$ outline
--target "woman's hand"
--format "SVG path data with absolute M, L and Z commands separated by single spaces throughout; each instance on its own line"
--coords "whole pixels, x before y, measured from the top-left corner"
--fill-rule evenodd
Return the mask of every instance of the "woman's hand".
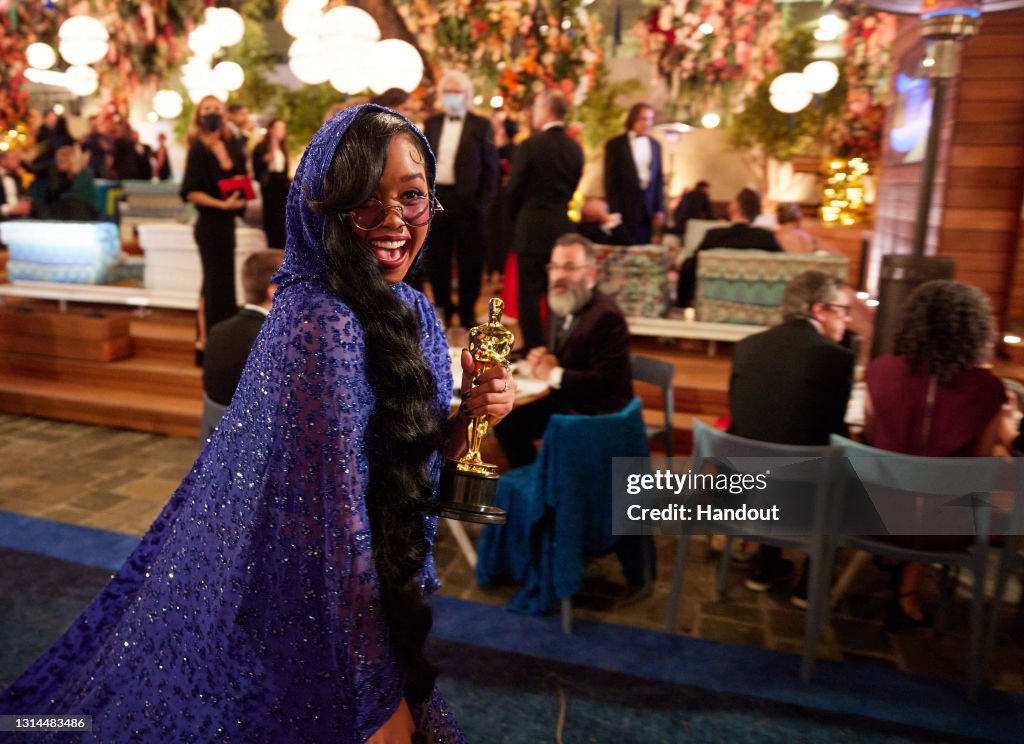
M 463 349 L 461 361 L 463 369 L 461 389 L 463 400 L 462 410 L 470 417 L 478 417 L 487 414 L 491 427 L 501 421 L 513 408 L 517 386 L 510 369 L 502 365 L 496 365 L 481 376 L 480 383 L 476 388 L 471 387 L 476 363 L 467 349 Z
M 232 191 L 226 199 L 222 200 L 222 209 L 228 211 L 232 211 L 240 209 L 244 207 L 246 202 L 240 191 Z
M 387 721 L 367 739 L 367 744 L 411 744 L 412 736 L 415 731 L 415 725 L 412 718 L 411 713 L 404 696 L 399 706 Z

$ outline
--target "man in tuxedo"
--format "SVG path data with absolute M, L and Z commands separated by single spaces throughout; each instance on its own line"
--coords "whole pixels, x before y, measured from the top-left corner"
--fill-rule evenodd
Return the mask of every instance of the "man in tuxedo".
M 810 270 L 798 275 L 788 283 L 783 296 L 783 323 L 741 341 L 734 347 L 729 390 L 731 433 L 751 439 L 789 445 L 827 445 L 831 433 L 846 434 L 845 415 L 853 380 L 854 354 L 839 344 L 850 318 L 849 290 L 836 278 L 819 271 Z M 762 545 L 745 586 L 754 591 L 763 592 L 793 572 L 792 563 L 781 559 L 779 548 Z M 806 607 L 806 564 L 792 602 L 800 607 Z
M 710 184 L 705 180 L 699 180 L 692 189 L 683 194 L 673 214 L 673 221 L 672 232 L 685 239 L 687 221 L 691 219 L 697 219 L 708 220 L 712 219 L 711 201 L 709 196 Z
M 245 303 L 235 315 L 216 324 L 209 331 L 203 362 L 203 388 L 208 398 L 218 404 L 228 406 L 233 396 L 253 345 L 271 306 L 276 287 L 271 281 L 283 262 L 283 251 L 270 249 L 256 251 L 249 255 L 242 266 L 242 283 L 245 294 Z
M 13 148 L 6 151 L 0 152 L 0 219 L 5 220 L 28 216 L 31 211 L 31 200 L 23 188 L 21 156 L 19 151 Z
M 659 229 L 664 223 L 664 188 L 660 144 L 649 135 L 655 119 L 654 109 L 647 103 L 637 103 L 632 106 L 627 116 L 625 133 L 609 139 L 604 149 L 604 178 L 605 196 L 611 212 L 621 214 L 623 227 L 631 244 L 646 244 L 651 242 L 652 229 Z
M 533 440 L 541 439 L 552 414 L 598 415 L 619 411 L 629 403 L 633 396 L 628 329 L 624 316 L 614 299 L 595 288 L 597 272 L 593 244 L 581 235 L 569 232 L 556 240 L 547 269 L 549 277 L 548 302 L 548 345 L 530 349 L 527 358 L 532 376 L 550 383 L 550 393 L 534 402 L 516 408 L 493 430 L 512 467 L 528 464 L 537 458 Z M 646 555 L 650 577 L 654 576 L 654 550 L 650 537 L 628 536 L 621 539 L 616 549 L 626 579 L 627 589 L 616 599 L 623 604 L 639 597 L 645 582 L 644 560 Z
M 489 120 L 470 112 L 473 98 L 472 82 L 464 72 L 451 70 L 442 75 L 439 84 L 443 112 L 428 118 L 423 130 L 437 158 L 436 195 L 445 212 L 436 215 L 431 225 L 430 248 L 426 256 L 428 277 L 432 286 L 435 305 L 442 310 L 447 324 L 451 324 L 454 311 L 451 282 L 453 253 L 456 260 L 458 272 L 458 311 L 460 323 L 467 328 L 476 325 L 475 305 L 479 296 L 486 246 L 484 235 L 484 217 L 497 190 L 498 180 L 498 162 L 492 126 Z
M 568 112 L 568 101 L 560 90 L 547 90 L 537 96 L 531 110 L 532 126 L 535 133 L 518 147 L 514 155 L 506 191 L 510 214 L 514 223 L 514 239 L 512 249 L 517 255 L 519 290 L 519 324 L 525 347 L 530 348 L 541 345 L 543 333 L 540 318 L 540 301 L 548 286 L 547 264 L 555 241 L 559 236 L 571 231 L 574 226 L 568 215 L 568 206 L 582 175 L 584 159 L 582 147 L 566 133 L 565 118 Z
M 250 163 L 248 143 L 253 127 L 247 108 L 242 104 L 235 103 L 228 106 L 226 112 L 226 123 L 230 133 L 226 144 L 233 161 L 241 165 L 241 170 L 247 170 Z
M 773 252 L 781 252 L 782 248 L 771 231 L 751 224 L 761 212 L 761 199 L 757 192 L 749 188 L 743 188 L 729 204 L 729 218 L 731 223 L 728 227 L 709 229 L 693 256 L 686 260 L 681 267 L 677 291 L 677 306 L 686 308 L 692 304 L 696 288 L 696 276 L 697 262 L 701 251 L 717 248 L 746 249 L 755 249 Z

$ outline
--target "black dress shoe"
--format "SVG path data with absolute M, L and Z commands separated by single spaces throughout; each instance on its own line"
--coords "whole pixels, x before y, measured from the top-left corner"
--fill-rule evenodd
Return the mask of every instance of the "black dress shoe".
M 746 588 L 759 593 L 767 591 L 773 585 L 779 582 L 792 577 L 794 573 L 794 563 L 787 559 L 763 561 L 757 560 L 745 584 Z

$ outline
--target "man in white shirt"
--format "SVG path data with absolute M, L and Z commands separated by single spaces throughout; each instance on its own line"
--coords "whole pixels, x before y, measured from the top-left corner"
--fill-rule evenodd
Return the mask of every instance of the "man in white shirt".
M 10 149 L 0 153 L 0 205 L 0 218 L 9 219 L 28 216 L 31 209 L 31 200 L 23 191 L 21 177 L 21 163 L 20 152 L 14 149 Z
M 446 323 L 450 325 L 457 309 L 460 324 L 468 328 L 476 325 L 475 305 L 479 297 L 485 252 L 484 219 L 498 186 L 498 160 L 490 120 L 472 113 L 473 87 L 469 77 L 460 71 L 447 71 L 439 81 L 440 101 L 443 112 L 428 118 L 423 130 L 437 158 L 436 195 L 445 211 L 434 217 L 426 259 L 427 275 L 432 287 L 435 305 L 443 312 Z M 458 301 L 453 303 L 451 278 L 453 254 L 458 269 Z
M 623 229 L 633 244 L 651 243 L 653 230 L 660 229 L 664 223 L 664 187 L 661 162 L 662 158 L 660 145 L 650 135 L 655 116 L 653 108 L 647 103 L 637 103 L 630 109 L 626 122 L 626 132 L 609 140 L 605 146 L 604 169 L 605 196 L 611 212 L 622 214 Z

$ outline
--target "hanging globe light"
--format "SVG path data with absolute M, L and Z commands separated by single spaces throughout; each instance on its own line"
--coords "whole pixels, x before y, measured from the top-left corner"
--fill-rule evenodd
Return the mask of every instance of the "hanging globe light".
M 213 69 L 213 75 L 218 87 L 231 91 L 238 90 L 244 82 L 245 77 L 243 68 L 238 63 L 231 61 L 220 61 Z
M 205 17 L 205 25 L 210 28 L 214 36 L 222 47 L 230 47 L 240 42 L 244 35 L 245 28 L 243 19 L 235 10 L 228 8 L 207 7 Z
M 300 38 L 308 35 L 317 33 L 320 29 L 323 7 L 327 4 L 327 0 L 289 0 L 282 13 L 282 24 L 287 33 L 296 38 Z
M 327 81 L 330 74 L 330 69 L 321 51 L 321 42 L 318 36 L 307 36 L 294 40 L 289 49 L 289 68 L 299 81 L 309 84 L 319 84 Z
M 204 23 L 198 26 L 189 33 L 187 42 L 189 49 L 198 57 L 208 59 L 212 58 L 220 48 L 221 44 L 212 28 Z
M 93 68 L 83 65 L 74 65 L 65 70 L 65 85 L 72 93 L 78 96 L 86 96 L 90 95 L 96 91 L 98 87 L 98 77 L 97 73 Z
M 353 6 L 337 6 L 323 14 L 319 32 L 322 36 L 333 37 L 347 37 L 361 39 L 373 42 L 379 41 L 381 35 L 379 26 L 373 17 L 366 11 Z
M 85 15 L 71 16 L 63 22 L 58 31 L 60 55 L 71 65 L 87 65 L 95 63 L 104 57 L 107 52 L 109 41 L 109 34 L 103 24 L 95 18 Z
M 181 79 L 184 86 L 188 89 L 213 87 L 212 70 L 207 60 L 199 58 L 191 58 L 181 69 Z
M 370 73 L 365 65 L 357 64 L 343 64 L 330 71 L 329 82 L 334 89 L 346 95 L 352 95 L 360 93 L 367 89 L 370 83 Z
M 379 94 L 391 88 L 398 88 L 411 93 L 420 83 L 423 75 L 423 64 L 422 57 L 413 45 L 398 39 L 389 39 L 378 42 L 374 47 L 374 55 L 375 63 L 371 66 L 372 72 L 370 87 L 373 92 Z
M 164 89 L 157 91 L 153 98 L 153 108 L 160 117 L 167 119 L 174 119 L 181 115 L 183 104 L 183 100 L 180 94 L 176 91 Z
M 40 70 L 47 70 L 53 67 L 56 62 L 56 53 L 50 45 L 40 42 L 36 42 L 29 45 L 26 49 L 26 58 L 30 67 Z
M 770 85 L 769 89 L 770 103 L 777 110 L 784 113 L 795 113 L 806 107 L 813 100 L 813 95 L 809 89 L 808 84 L 802 73 L 784 73 L 775 78 Z
M 834 62 L 827 60 L 819 60 L 810 63 L 804 68 L 802 73 L 807 87 L 813 94 L 823 94 L 834 88 L 839 79 L 840 73 Z

